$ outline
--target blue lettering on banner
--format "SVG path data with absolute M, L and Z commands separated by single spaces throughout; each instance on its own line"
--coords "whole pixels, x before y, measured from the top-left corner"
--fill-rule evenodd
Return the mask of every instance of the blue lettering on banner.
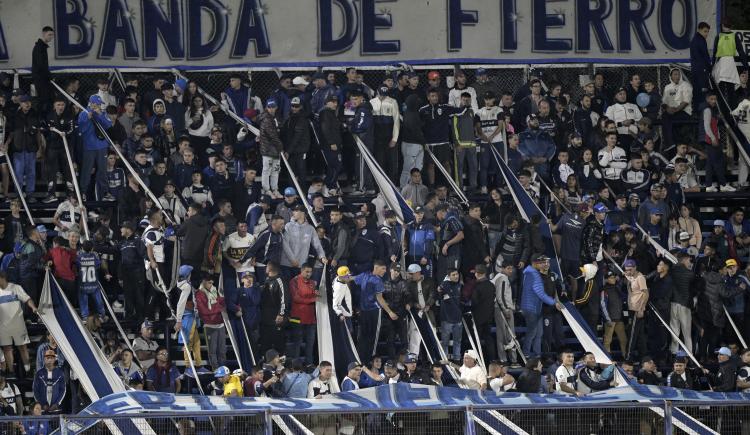
M 124 55 L 125 59 L 139 59 L 138 46 L 132 21 L 134 17 L 134 13 L 128 9 L 127 0 L 108 0 L 108 6 L 106 10 L 103 32 L 100 44 L 99 54 L 99 58 L 110 58 L 114 57 L 115 48 L 118 41 L 122 42 Z
M 462 41 L 462 26 L 474 26 L 479 22 L 477 10 L 463 10 L 461 7 L 461 0 L 448 0 L 448 50 L 449 52 L 461 50 L 463 46 Z
M 223 45 L 227 37 L 228 25 L 228 16 L 229 10 L 218 0 L 187 0 L 187 21 L 188 25 L 187 29 L 188 37 L 188 60 L 199 60 L 209 58 L 216 54 Z M 209 14 L 213 25 L 209 27 L 210 32 L 203 32 L 201 17 L 204 12 Z M 211 35 L 209 39 L 205 44 L 201 38 L 205 34 Z
M 151 0 L 141 0 L 141 15 L 143 22 L 143 60 L 155 60 L 159 55 L 159 40 L 163 41 L 168 56 L 172 60 L 185 58 L 185 44 L 182 30 L 184 18 L 182 7 L 180 0 L 166 0 L 167 11 L 163 10 L 158 3 Z
M 587 51 L 591 50 L 591 45 L 590 30 L 593 30 L 595 36 L 601 50 L 607 52 L 614 51 L 614 46 L 608 32 L 604 22 L 610 15 L 613 9 L 611 0 L 601 0 L 597 2 L 597 7 L 592 10 L 590 0 L 576 0 L 576 51 Z
M 518 46 L 518 28 L 517 28 L 519 17 L 516 2 L 516 0 L 501 0 L 501 20 L 500 20 L 502 28 L 501 51 L 506 52 L 511 52 L 517 50 Z
M 61 58 L 74 58 L 86 56 L 92 47 L 94 40 L 94 21 L 86 17 L 88 7 L 87 0 L 54 0 L 53 5 L 55 19 L 56 43 L 57 50 L 56 57 Z
M 659 7 L 659 29 L 662 40 L 670 47 L 675 50 L 681 50 L 689 48 L 691 40 L 697 29 L 697 8 L 695 0 L 661 0 Z M 680 3 L 683 14 L 683 19 L 680 25 L 682 28 L 682 34 L 676 34 L 674 27 L 675 21 L 680 24 L 680 20 L 673 21 L 673 11 L 676 3 Z
M 565 26 L 565 12 L 561 9 L 557 9 L 551 14 L 547 14 L 547 1 L 551 3 L 561 1 L 559 0 L 533 0 L 532 10 L 533 12 L 532 31 L 533 35 L 532 42 L 532 51 L 540 51 L 544 52 L 555 51 L 569 51 L 572 47 L 572 40 L 567 38 L 549 38 L 547 35 L 547 28 L 560 28 Z
M 7 61 L 9 58 L 9 53 L 5 39 L 2 23 L 0 21 L 0 61 Z
M 353 45 L 358 33 L 358 12 L 355 0 L 318 0 L 318 24 L 319 34 L 318 55 L 331 55 L 340 53 L 349 50 Z M 333 20 L 334 10 L 334 2 L 343 16 L 343 30 L 337 33 L 341 36 L 334 38 Z
M 657 50 L 646 26 L 646 21 L 652 14 L 655 8 L 654 0 L 639 0 L 637 9 L 631 9 L 631 1 L 627 0 L 619 0 L 618 23 L 618 51 L 631 51 L 631 25 L 635 31 L 635 34 L 644 52 L 652 52 Z
M 336 406 L 342 409 L 354 409 L 365 408 L 369 409 L 378 407 L 377 403 L 371 401 L 357 394 L 356 394 L 349 391 L 337 393 L 338 397 L 353 403 L 351 404 L 337 404 Z
M 242 58 L 246 56 L 248 44 L 253 41 L 255 49 L 255 57 L 263 57 L 271 55 L 271 47 L 265 20 L 260 2 L 260 0 L 243 0 L 240 9 L 240 16 L 235 33 L 235 38 L 233 43 L 230 57 L 235 58 Z
M 394 2 L 397 0 L 361 0 L 362 12 L 361 54 L 365 55 L 372 54 L 392 54 L 399 53 L 401 47 L 400 40 L 377 40 L 375 34 L 376 29 L 390 29 L 392 26 L 392 15 L 385 10 L 376 12 L 375 8 L 378 3 Z

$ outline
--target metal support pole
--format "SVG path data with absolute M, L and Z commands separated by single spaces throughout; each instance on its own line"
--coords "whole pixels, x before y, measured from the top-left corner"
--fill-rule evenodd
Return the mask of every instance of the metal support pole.
M 59 418 L 59 430 L 61 435 L 67 435 L 67 427 L 65 417 L 64 415 L 60 415 Z
M 465 413 L 465 422 L 464 435 L 476 435 L 476 429 L 474 420 L 473 411 L 472 407 L 467 406 Z
M 673 435 L 672 411 L 672 402 L 668 401 L 664 401 L 664 435 Z
M 273 423 L 271 411 L 270 409 L 266 409 L 265 411 L 264 418 L 265 423 L 264 424 L 264 434 L 267 435 L 273 435 Z

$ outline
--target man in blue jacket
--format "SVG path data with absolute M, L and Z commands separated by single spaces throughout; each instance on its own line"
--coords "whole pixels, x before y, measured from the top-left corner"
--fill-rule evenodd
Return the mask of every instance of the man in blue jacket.
M 549 183 L 551 182 L 550 175 L 550 162 L 556 151 L 556 148 L 551 136 L 547 133 L 539 128 L 539 121 L 536 114 L 531 114 L 525 119 L 529 128 L 519 134 L 519 150 L 523 156 L 533 162 L 536 173 Z
M 382 261 L 376 260 L 371 272 L 370 271 L 362 273 L 354 277 L 354 282 L 358 285 L 360 290 L 359 307 L 360 312 L 359 317 L 359 322 L 358 353 L 363 358 L 370 358 L 375 352 L 378 340 L 379 330 L 380 309 L 385 310 L 391 320 L 397 320 L 398 316 L 389 306 L 383 297 L 384 287 L 383 277 L 386 271 L 386 265 Z
M 349 129 L 353 136 L 360 139 L 365 147 L 372 153 L 374 153 L 374 123 L 371 104 L 365 98 L 363 93 L 355 91 L 350 94 L 350 101 L 354 111 L 354 116 L 349 125 Z M 372 175 L 365 162 L 364 156 L 360 156 L 358 169 L 359 179 L 359 186 L 358 190 L 352 194 L 357 195 L 361 195 L 365 194 L 370 195 L 375 193 Z
M 38 370 L 34 379 L 33 384 L 34 399 L 41 404 L 43 409 L 46 414 L 62 412 L 60 407 L 66 393 L 66 385 L 63 370 L 57 366 L 56 353 L 52 350 L 46 350 L 44 357 L 44 366 Z
M 100 96 L 95 94 L 89 98 L 88 110 L 82 111 L 78 116 L 79 133 L 83 143 L 83 155 L 80 173 L 80 189 L 85 202 L 90 180 L 91 169 L 96 168 L 96 178 L 97 192 L 106 193 L 108 188 L 107 184 L 106 171 L 107 152 L 109 143 L 99 128 L 106 130 L 112 126 L 111 120 L 107 117 L 103 107 L 104 104 Z
M 523 351 L 528 357 L 541 356 L 541 343 L 543 328 L 542 304 L 553 306 L 554 305 L 558 310 L 562 310 L 562 305 L 554 299 L 545 293 L 543 280 L 539 271 L 546 267 L 549 267 L 549 258 L 542 254 L 537 254 L 532 257 L 532 263 L 525 268 L 523 272 L 523 289 L 520 307 L 526 323 L 527 329 L 522 346 Z
M 690 60 L 692 75 L 693 98 L 692 96 L 693 111 L 697 112 L 699 106 L 705 99 L 704 94 L 708 88 L 709 74 L 711 73 L 712 63 L 707 44 L 707 38 L 710 31 L 710 25 L 705 22 L 700 22 L 696 33 L 690 43 Z

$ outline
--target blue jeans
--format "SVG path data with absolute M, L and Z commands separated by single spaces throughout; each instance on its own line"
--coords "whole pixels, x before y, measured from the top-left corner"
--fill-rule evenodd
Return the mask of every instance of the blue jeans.
M 463 330 L 462 323 L 450 323 L 443 321 L 441 324 L 441 344 L 446 354 L 449 355 L 449 348 L 448 350 L 449 339 L 452 338 L 453 344 L 453 351 L 452 358 L 455 360 L 461 360 L 461 350 L 462 332 Z
M 25 190 L 28 195 L 35 191 L 36 175 L 35 160 L 36 162 L 36 153 L 32 152 L 16 152 L 13 156 L 13 168 L 20 188 Z
M 534 313 L 524 310 L 522 310 L 527 329 L 524 338 L 522 346 L 524 354 L 530 357 L 541 355 L 541 341 L 543 333 L 543 318 L 541 313 Z
M 300 354 L 300 346 L 304 340 L 305 346 L 305 363 L 309 364 L 313 363 L 314 352 L 316 340 L 316 324 L 298 324 L 293 328 L 292 337 L 292 345 L 289 351 L 289 356 L 292 358 L 297 358 Z
M 105 310 L 101 292 L 99 291 L 95 291 L 91 293 L 81 290 L 79 290 L 79 303 L 81 315 L 82 319 L 87 319 L 89 315 L 89 296 L 93 296 L 95 300 L 96 307 L 97 313 L 101 316 L 105 316 Z
M 705 168 L 706 172 L 705 182 L 706 186 L 711 186 L 716 181 L 721 185 L 725 185 L 727 182 L 725 173 L 726 167 L 726 162 L 722 147 L 717 146 L 713 146 L 704 142 L 702 142 L 707 155 L 706 164 Z
M 107 149 L 91 150 L 84 150 L 83 153 L 80 174 L 80 188 L 82 195 L 87 193 L 91 177 L 91 171 L 96 167 L 96 192 L 102 194 L 108 191 L 108 187 L 106 177 L 106 163 Z
M 479 166 L 480 164 L 479 181 L 480 187 L 486 187 L 490 186 L 494 187 L 500 184 L 497 179 L 497 175 L 499 174 L 499 168 L 488 143 L 481 142 L 479 152 Z M 504 153 L 504 146 L 502 142 L 497 142 L 492 144 L 502 157 Z

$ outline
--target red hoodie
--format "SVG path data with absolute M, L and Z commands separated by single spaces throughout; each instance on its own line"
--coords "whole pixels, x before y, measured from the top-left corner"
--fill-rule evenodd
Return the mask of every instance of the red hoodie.
M 51 260 L 53 264 L 54 274 L 57 278 L 69 281 L 76 281 L 76 272 L 74 268 L 74 263 L 77 255 L 76 251 L 65 247 L 57 246 L 50 249 L 45 257 L 45 260 Z
M 201 320 L 207 325 L 214 325 L 223 324 L 222 312 L 225 307 L 224 296 L 218 296 L 216 302 L 211 305 L 211 307 L 208 306 L 208 297 L 205 290 L 199 288 L 195 295 L 197 309 Z
M 317 297 L 316 293 L 315 282 L 309 279 L 305 279 L 300 275 L 296 275 L 290 282 L 290 291 L 292 299 L 292 304 L 290 316 L 299 319 L 301 324 L 316 324 L 316 309 L 315 304 Z

